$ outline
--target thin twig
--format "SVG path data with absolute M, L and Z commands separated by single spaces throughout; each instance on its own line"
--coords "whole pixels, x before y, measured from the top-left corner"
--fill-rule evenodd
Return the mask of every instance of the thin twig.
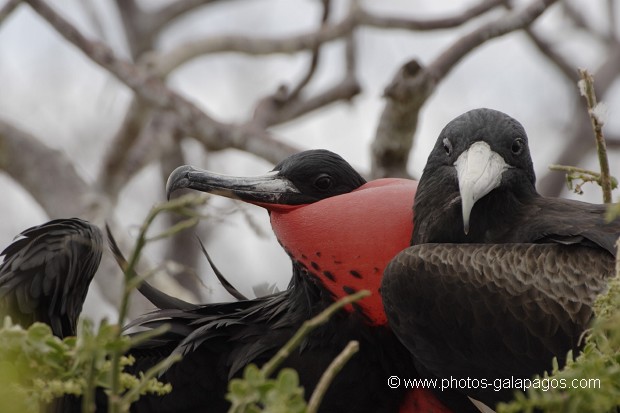
M 121 326 L 123 325 L 129 309 L 129 302 L 130 294 L 135 286 L 135 280 L 138 276 L 135 271 L 143 249 L 146 245 L 148 241 L 147 232 L 155 218 L 162 212 L 167 211 L 175 211 L 181 209 L 193 207 L 204 203 L 204 197 L 188 196 L 176 198 L 165 203 L 154 206 L 149 212 L 141 227 L 132 252 L 125 268 L 123 268 L 124 276 L 124 287 L 122 293 L 121 301 L 118 308 L 118 320 L 117 339 L 120 339 L 122 332 Z M 122 368 L 121 363 L 121 358 L 124 352 L 123 348 L 117 348 L 112 352 L 111 365 L 111 377 L 108 412 L 113 413 L 119 413 L 124 402 L 121 393 L 120 373 Z
M 601 177 L 601 173 L 594 171 L 582 168 L 572 166 L 552 164 L 549 167 L 550 170 L 587 175 L 591 177 L 593 181 L 596 181 L 600 186 Z M 610 180 L 612 189 L 618 186 L 618 180 L 614 177 L 610 175 Z
M 583 194 L 581 187 L 588 182 L 594 182 L 600 186 L 602 181 L 601 180 L 602 175 L 597 172 L 573 166 L 559 165 L 549 165 L 549 170 L 565 172 L 568 188 L 578 194 Z M 618 185 L 616 178 L 610 176 L 610 178 L 612 189 L 615 189 Z M 573 186 L 573 181 L 581 179 L 582 182 Z
M 333 314 L 341 309 L 345 306 L 370 295 L 370 291 L 366 290 L 362 290 L 354 294 L 346 296 L 332 304 L 316 316 L 309 320 L 305 321 L 296 333 L 261 369 L 264 377 L 268 377 L 272 375 L 283 361 L 300 345 L 303 340 L 311 331 L 327 322 Z
M 119 129 L 116 133 L 111 142 L 107 147 L 99 174 L 97 180 L 99 185 L 105 193 L 114 198 L 123 185 L 129 180 L 129 176 L 123 173 L 131 150 L 136 143 L 147 120 L 153 109 L 137 96 L 132 99 L 132 100 L 125 114 L 125 117 Z
M 611 193 L 612 189 L 607 151 L 602 129 L 604 122 L 601 116 L 599 103 L 598 104 L 594 88 L 594 83 L 593 78 L 587 70 L 583 69 L 578 70 L 581 79 L 579 83 L 580 94 L 585 97 L 588 109 L 588 113 L 590 118 L 595 137 L 599 162 L 601 170 L 601 177 L 600 181 L 603 193 L 603 203 L 612 203 L 612 197 Z
M 336 376 L 353 355 L 357 353 L 359 349 L 359 341 L 350 341 L 345 348 L 330 364 L 321 377 L 315 388 L 314 392 L 312 394 L 308 403 L 306 413 L 313 413 L 317 412 L 325 393 Z
M 312 50 L 312 54 L 311 61 L 310 65 L 306 74 L 299 83 L 289 94 L 287 98 L 288 101 L 292 101 L 296 99 L 304 88 L 310 81 L 314 75 L 319 62 L 320 54 L 320 45 L 315 45 Z M 325 26 L 328 20 L 330 14 L 331 4 L 331 0 L 322 0 L 321 2 L 323 6 L 323 12 L 321 18 L 321 27 Z

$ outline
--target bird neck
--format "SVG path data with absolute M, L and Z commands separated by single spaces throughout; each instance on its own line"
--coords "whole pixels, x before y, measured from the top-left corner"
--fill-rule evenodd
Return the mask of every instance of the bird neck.
M 412 205 L 417 185 L 416 181 L 397 179 L 384 179 L 371 182 L 350 193 L 330 198 L 285 212 L 274 211 L 270 214 L 273 229 L 281 245 L 292 259 L 298 275 L 305 285 L 320 285 L 329 293 L 333 301 L 363 289 L 371 290 L 370 296 L 347 308 L 351 312 L 360 312 L 371 325 L 386 325 L 387 321 L 379 291 L 383 271 L 391 259 L 399 252 L 408 246 L 413 227 L 413 216 Z M 293 286 L 302 281 L 294 280 Z
M 424 243 L 446 243 L 501 242 L 510 237 L 505 233 L 513 228 L 512 224 L 516 219 L 520 219 L 524 209 L 524 205 L 531 203 L 533 199 L 540 197 L 533 187 L 525 186 L 520 189 L 497 188 L 476 202 L 471 211 L 469 232 L 465 234 L 463 227 L 462 207 L 460 193 L 457 185 L 452 182 L 437 182 L 430 179 L 421 183 L 415 202 L 415 223 L 413 236 L 411 241 L 412 245 Z M 438 193 L 442 194 L 441 199 L 437 202 Z

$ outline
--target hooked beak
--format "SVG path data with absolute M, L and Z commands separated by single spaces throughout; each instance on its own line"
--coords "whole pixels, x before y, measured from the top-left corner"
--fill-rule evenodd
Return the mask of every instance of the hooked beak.
M 303 195 L 290 180 L 279 175 L 277 170 L 264 175 L 252 177 L 240 177 L 223 175 L 185 165 L 177 168 L 169 176 L 166 187 L 166 192 L 168 199 L 173 192 L 179 189 L 187 188 L 261 205 L 269 209 L 269 205 L 298 205 L 311 202 L 310 197 Z
M 459 184 L 459 189 L 461 197 L 463 222 L 465 235 L 469 232 L 470 217 L 473 206 L 478 200 L 499 186 L 501 182 L 503 172 L 510 167 L 500 155 L 491 149 L 487 142 L 479 141 L 471 145 L 467 150 L 462 153 L 454 164 L 456 168 Z

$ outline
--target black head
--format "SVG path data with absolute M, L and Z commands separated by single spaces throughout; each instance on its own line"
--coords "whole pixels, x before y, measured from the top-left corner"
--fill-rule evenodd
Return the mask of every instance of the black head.
M 499 111 L 483 108 L 469 111 L 451 121 L 441 132 L 429 157 L 421 179 L 415 202 L 416 214 L 416 226 L 414 231 L 424 230 L 424 225 L 418 226 L 418 220 L 428 220 L 432 210 L 437 212 L 450 210 L 457 206 L 462 210 L 461 218 L 465 235 L 469 232 L 470 218 L 474 205 L 480 200 L 497 194 L 501 191 L 509 191 L 517 197 L 535 195 L 535 175 L 528 145 L 528 140 L 525 130 L 517 120 Z
M 442 167 L 452 167 L 462 153 L 469 149 L 475 142 L 484 142 L 489 145 L 490 149 L 501 157 L 510 169 L 515 169 L 521 177 L 526 178 L 533 186 L 535 182 L 535 175 L 529 149 L 527 135 L 522 125 L 515 119 L 501 112 L 490 109 L 482 108 L 469 111 L 459 116 L 447 124 L 441 132 L 428 159 L 424 174 L 431 173 L 435 170 Z M 507 174 L 503 179 L 509 178 Z
M 366 183 L 365 179 L 356 171 L 341 156 L 323 149 L 300 152 L 289 157 L 277 164 L 272 171 L 278 171 L 278 176 L 288 179 L 304 196 L 310 198 L 312 202 L 350 192 Z
M 323 199 L 353 191 L 365 183 L 365 179 L 350 166 L 343 158 L 336 154 L 326 150 L 319 149 L 300 152 L 289 157 L 277 164 L 273 170 L 265 175 L 253 177 L 236 177 L 220 175 L 188 166 L 179 167 L 170 175 L 167 185 L 167 191 L 168 195 L 180 188 L 190 188 L 259 204 L 268 208 L 271 205 L 298 205 L 312 203 Z

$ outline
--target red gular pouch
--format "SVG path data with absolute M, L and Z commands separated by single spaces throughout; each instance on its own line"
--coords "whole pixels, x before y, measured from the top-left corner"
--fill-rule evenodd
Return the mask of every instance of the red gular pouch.
M 364 314 L 372 325 L 386 325 L 387 321 L 379 290 L 384 269 L 396 254 L 409 246 L 413 230 L 413 204 L 418 182 L 412 180 L 388 178 L 368 182 L 352 192 L 324 199 L 310 204 L 298 205 L 287 205 L 252 202 L 269 210 L 273 230 L 282 246 L 292 258 L 303 266 L 333 294 L 337 299 L 364 289 L 370 290 L 371 295 L 359 301 L 355 307 Z M 348 310 L 353 312 L 353 307 L 349 306 Z

